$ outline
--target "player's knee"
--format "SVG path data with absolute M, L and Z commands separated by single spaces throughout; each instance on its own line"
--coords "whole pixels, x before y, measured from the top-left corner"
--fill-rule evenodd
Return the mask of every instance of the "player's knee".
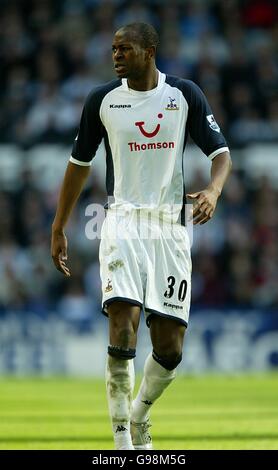
M 170 371 L 175 369 L 178 366 L 182 360 L 182 352 L 179 350 L 175 351 L 163 352 L 163 354 L 158 354 L 153 349 L 153 359 L 161 365 L 161 366 Z
M 118 325 L 110 330 L 111 335 L 110 336 L 112 343 L 125 349 L 132 348 L 136 343 L 136 333 L 133 328 L 131 324 L 127 324 L 129 325 Z
M 108 345 L 108 354 L 113 357 L 119 359 L 125 360 L 129 360 L 135 358 L 136 354 L 136 349 L 132 348 L 126 348 L 119 346 Z

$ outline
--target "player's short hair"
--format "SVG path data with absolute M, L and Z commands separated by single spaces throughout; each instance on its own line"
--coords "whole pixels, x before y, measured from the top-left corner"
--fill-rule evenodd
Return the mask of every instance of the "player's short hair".
M 141 22 L 135 22 L 126 25 L 119 29 L 124 32 L 128 32 L 133 40 L 137 42 L 144 48 L 153 47 L 157 48 L 159 44 L 159 37 L 157 32 L 154 27 L 150 24 Z

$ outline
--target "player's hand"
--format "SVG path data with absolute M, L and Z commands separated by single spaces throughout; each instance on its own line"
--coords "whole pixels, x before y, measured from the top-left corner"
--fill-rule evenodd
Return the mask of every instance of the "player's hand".
M 202 225 L 211 219 L 214 213 L 220 193 L 216 188 L 209 188 L 195 193 L 187 194 L 188 198 L 193 200 L 193 225 L 198 224 Z
M 58 270 L 63 273 L 66 277 L 70 277 L 70 272 L 68 268 L 65 263 L 67 259 L 67 239 L 63 231 L 58 231 L 52 228 L 51 251 L 51 255 L 54 263 L 57 269 Z

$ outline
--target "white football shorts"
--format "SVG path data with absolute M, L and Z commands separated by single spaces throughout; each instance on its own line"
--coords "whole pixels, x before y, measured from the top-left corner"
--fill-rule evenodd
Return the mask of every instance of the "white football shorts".
M 168 318 L 173 318 L 187 326 L 189 315 L 191 292 L 191 272 L 192 266 L 191 262 L 189 237 L 185 227 L 178 224 L 172 224 L 146 214 L 141 210 L 134 209 L 122 215 L 109 210 L 102 226 L 100 248 L 99 252 L 103 299 L 102 303 L 103 313 L 107 315 L 107 308 L 113 301 L 125 301 L 139 306 L 143 309 L 148 327 L 151 316 L 156 315 Z

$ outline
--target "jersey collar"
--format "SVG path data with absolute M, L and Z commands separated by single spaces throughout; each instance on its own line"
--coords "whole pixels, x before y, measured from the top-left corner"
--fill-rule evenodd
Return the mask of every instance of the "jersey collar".
M 134 90 L 128 87 L 128 83 L 126 78 L 122 79 L 122 84 L 123 88 L 131 94 L 141 97 L 150 96 L 156 93 L 157 93 L 158 90 L 160 90 L 165 82 L 166 76 L 163 72 L 162 74 L 158 69 L 158 82 L 157 87 L 147 91 L 140 91 Z

